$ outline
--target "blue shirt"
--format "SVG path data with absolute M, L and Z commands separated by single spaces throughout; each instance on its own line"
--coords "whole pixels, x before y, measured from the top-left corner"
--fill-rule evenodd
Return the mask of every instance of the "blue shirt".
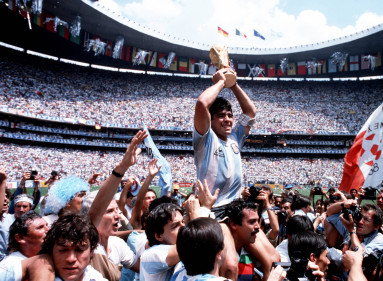
M 220 140 L 210 127 L 205 135 L 200 135 L 194 128 L 193 137 L 193 143 L 195 164 L 197 169 L 197 177 L 202 182 L 206 179 L 213 195 L 217 188 L 221 189 L 214 207 L 222 206 L 229 203 L 240 196 L 242 185 L 242 172 L 241 157 L 240 153 L 246 137 L 245 132 L 245 127 L 237 123 L 226 141 Z

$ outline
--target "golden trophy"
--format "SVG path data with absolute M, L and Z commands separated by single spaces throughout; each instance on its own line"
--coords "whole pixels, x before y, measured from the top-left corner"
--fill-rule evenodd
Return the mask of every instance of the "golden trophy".
M 232 69 L 231 70 L 229 59 L 227 48 L 226 46 L 216 44 L 218 45 L 213 45 L 210 50 L 210 54 L 209 55 L 212 62 L 216 67 L 219 70 L 223 68 L 227 68 L 227 70 L 224 74 L 226 79 L 225 86 L 227 88 L 233 87 L 236 83 L 236 75 Z

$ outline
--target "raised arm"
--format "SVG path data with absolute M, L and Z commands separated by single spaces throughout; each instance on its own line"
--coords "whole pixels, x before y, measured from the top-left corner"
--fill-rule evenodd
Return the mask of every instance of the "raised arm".
M 127 212 L 125 208 L 125 206 L 127 199 L 127 195 L 130 189 L 134 182 L 134 176 L 130 176 L 127 180 L 125 185 L 122 191 L 121 190 L 120 198 L 117 203 L 120 210 L 123 214 L 126 218 L 127 216 Z
M 247 94 L 243 91 L 241 87 L 240 87 L 237 82 L 233 87 L 230 88 L 233 92 L 237 99 L 239 103 L 243 113 L 251 119 L 255 117 L 256 113 L 256 108 L 254 104 L 250 99 Z M 248 135 L 251 128 L 251 126 L 246 126 L 245 133 L 247 135 Z
M 196 130 L 200 135 L 204 135 L 208 130 L 210 126 L 210 122 L 211 118 L 209 110 L 210 107 L 224 87 L 225 81 L 226 81 L 223 72 L 228 70 L 222 69 L 214 73 L 213 78 L 214 85 L 206 89 L 199 97 L 196 104 L 195 111 L 194 122 L 194 126 Z
M 154 158 L 150 161 L 149 166 L 149 173 L 139 191 L 137 195 L 137 197 L 135 205 L 132 210 L 132 215 L 130 219 L 130 223 L 134 229 L 141 229 L 141 212 L 144 200 L 149 186 L 153 179 L 159 171 L 161 167 L 162 166 L 156 167 L 157 163 L 158 160 Z
M 138 146 L 147 136 L 147 132 L 139 131 L 132 140 L 126 151 L 124 156 L 120 163 L 114 168 L 113 172 L 102 185 L 97 195 L 92 204 L 88 213 L 89 216 L 94 225 L 97 227 L 102 217 L 114 195 L 121 181 L 121 177 L 124 175 L 128 168 L 132 166 L 137 162 L 137 158 L 141 151 L 141 150 Z

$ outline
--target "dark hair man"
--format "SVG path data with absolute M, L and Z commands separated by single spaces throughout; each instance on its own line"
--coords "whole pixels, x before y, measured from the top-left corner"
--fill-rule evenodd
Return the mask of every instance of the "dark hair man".
M 270 272 L 272 262 L 279 261 L 279 255 L 275 248 L 271 245 L 266 236 L 260 228 L 258 210 L 258 205 L 254 202 L 241 199 L 237 199 L 227 206 L 226 213 L 228 220 L 221 224 L 225 238 L 225 247 L 227 251 L 227 257 L 223 268 L 233 269 L 236 264 L 238 272 L 232 272 L 232 279 L 235 279 L 241 275 L 248 274 L 241 269 L 249 268 L 253 272 L 253 262 L 248 263 L 246 262 L 238 268 L 238 260 L 234 258 L 241 255 L 245 256 L 249 254 L 260 262 L 263 270 L 264 277 L 266 280 Z M 233 245 L 230 244 L 230 239 L 225 237 L 231 234 L 231 242 Z M 221 276 L 225 275 L 226 278 L 227 272 L 221 272 Z
M 345 218 L 343 213 L 340 217 L 341 222 L 346 228 L 350 235 L 351 241 L 351 245 L 354 249 L 357 248 L 364 250 L 364 255 L 367 255 L 375 251 L 383 250 L 383 234 L 379 233 L 378 230 L 382 226 L 383 220 L 383 212 L 377 205 L 373 204 L 366 204 L 361 207 L 361 218 L 359 221 L 355 221 L 352 215 L 350 213 L 348 218 Z
M 240 197 L 242 185 L 242 173 L 240 152 L 246 138 L 254 121 L 256 110 L 255 106 L 245 92 L 236 84 L 230 88 L 238 101 L 243 112 L 239 118 L 238 122 L 233 129 L 233 115 L 231 104 L 225 99 L 217 96 L 226 86 L 226 79 L 224 73 L 229 68 L 225 68 L 217 71 L 212 78 L 214 84 L 203 92 L 198 98 L 195 109 L 193 140 L 194 153 L 198 179 L 202 182 L 206 179 L 209 187 L 214 195 L 216 189 L 220 190 L 215 207 L 226 205 L 236 198 Z
M 309 273 L 315 276 L 323 277 L 327 270 L 328 266 L 331 263 L 327 257 L 328 251 L 326 242 L 323 236 L 311 231 L 308 231 L 293 235 L 289 239 L 288 246 L 289 256 L 291 261 L 291 265 L 290 269 L 287 274 L 288 279 L 292 281 L 299 280 L 298 278 L 305 277 L 309 277 Z M 314 272 L 307 271 L 311 268 L 315 270 Z M 308 263 L 311 262 L 311 265 Z
M 212 278 L 215 276 L 219 276 L 219 268 L 222 264 L 225 258 L 224 247 L 224 239 L 222 230 L 220 224 L 212 218 L 198 218 L 190 221 L 185 227 L 181 227 L 177 239 L 177 249 L 180 259 L 183 263 L 188 275 L 190 276 L 194 276 L 195 280 L 200 280 L 196 275 L 200 276 L 201 280 Z
M 172 203 L 163 203 L 154 208 L 149 214 L 146 221 L 145 233 L 146 233 L 150 248 L 144 251 L 140 258 L 140 280 L 155 281 L 168 280 L 167 276 L 172 274 L 174 267 L 179 261 L 176 245 L 177 236 L 180 228 L 183 226 L 183 213 L 180 207 Z
M 9 255 L 6 256 L 4 260 L 0 263 L 0 267 L 6 267 L 14 265 L 15 263 L 30 257 L 37 255 L 41 249 L 42 244 L 48 230 L 48 226 L 45 220 L 35 212 L 31 211 L 20 216 L 22 217 L 17 218 L 10 228 L 9 237 L 8 249 Z

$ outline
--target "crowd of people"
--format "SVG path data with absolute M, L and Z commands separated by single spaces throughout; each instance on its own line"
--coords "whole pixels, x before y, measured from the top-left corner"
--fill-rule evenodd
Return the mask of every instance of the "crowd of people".
M 103 181 L 112 169 L 112 166 L 121 154 L 120 152 L 107 151 L 101 152 L 95 152 L 91 150 L 82 150 L 46 147 L 41 147 L 4 143 L 0 143 L 0 148 L 2 152 L 0 155 L 0 163 L 9 165 L 9 181 L 20 181 L 24 172 L 34 170 L 38 171 L 42 178 L 49 178 L 51 171 L 57 171 L 63 175 L 76 175 L 82 178 L 88 178 L 94 173 L 100 173 L 100 180 Z M 267 180 L 276 184 L 286 184 L 290 183 L 298 185 L 307 185 L 315 182 L 324 186 L 330 185 L 335 186 L 340 183 L 344 164 L 342 159 L 317 159 L 295 158 L 276 158 L 253 157 L 242 159 L 243 170 L 243 174 L 245 182 L 259 182 Z M 167 154 L 163 157 L 169 162 L 171 169 L 174 182 L 183 182 L 194 183 L 196 180 L 196 174 L 193 156 L 189 154 L 181 155 L 171 154 Z M 146 174 L 144 168 L 150 160 L 146 153 L 141 156 L 139 165 L 132 167 L 132 174 L 141 177 Z M 83 165 L 82 161 L 84 158 L 89 165 Z
M 321 187 L 339 184 L 342 166 L 341 160 L 313 159 L 241 157 L 246 137 L 257 127 L 279 129 L 355 131 L 365 117 L 358 110 L 367 112 L 376 106 L 374 98 L 379 94 L 373 82 L 360 88 L 361 84 L 321 84 L 293 83 L 286 90 L 283 82 L 254 86 L 253 82 L 238 81 L 230 85 L 225 75 L 231 68 L 220 69 L 212 76 L 212 82 L 174 78 L 162 79 L 158 77 L 112 74 L 107 77 L 100 72 L 69 67 L 72 71 L 54 64 L 33 66 L 3 60 L 2 64 L 1 103 L 12 108 L 60 117 L 93 119 L 124 124 L 136 124 L 144 120 L 149 125 L 169 124 L 193 130 L 192 140 L 194 159 L 186 155 L 166 155 L 172 169 L 173 183 L 160 178 L 158 185 L 162 188 L 161 197 L 151 187 L 156 177 L 166 168 L 155 151 L 152 158 L 141 154 L 141 146 L 149 133 L 139 130 L 131 140 L 124 153 L 85 151 L 10 144 L 0 144 L 0 276 L 0 280 L 76 280 L 80 281 L 103 280 L 179 281 L 234 280 L 296 281 L 301 280 L 381 280 L 383 276 L 383 186 L 375 187 L 373 195 L 362 187 L 342 192 L 331 187 L 326 191 Z M 308 198 L 287 184 L 281 194 L 274 194 L 271 185 L 255 185 L 254 181 L 292 183 L 315 183 Z M 195 183 L 189 195 L 181 192 L 176 181 Z M 39 183 L 41 175 L 46 177 L 47 195 L 42 197 Z M 13 195 L 7 187 L 7 182 L 19 178 Z M 99 185 L 98 190 L 91 191 L 91 185 Z M 234 119 L 234 112 L 240 112 Z
M 141 125 L 143 121 L 150 127 L 169 126 L 191 130 L 195 101 L 201 91 L 212 83 L 207 79 L 155 76 L 120 73 L 107 73 L 102 71 L 59 64 L 39 59 L 31 63 L 21 61 L 7 60 L 2 56 L 0 74 L 0 105 L 34 114 L 73 119 L 124 125 Z M 287 131 L 291 130 L 311 132 L 321 131 L 334 132 L 358 132 L 367 116 L 378 106 L 380 81 L 360 82 L 268 82 L 240 81 L 258 110 L 255 125 L 251 130 Z M 233 99 L 229 92 L 223 90 L 222 95 L 232 101 Z M 234 113 L 239 112 L 239 105 L 233 104 Z M 86 81 L 92 81 L 91 86 Z

